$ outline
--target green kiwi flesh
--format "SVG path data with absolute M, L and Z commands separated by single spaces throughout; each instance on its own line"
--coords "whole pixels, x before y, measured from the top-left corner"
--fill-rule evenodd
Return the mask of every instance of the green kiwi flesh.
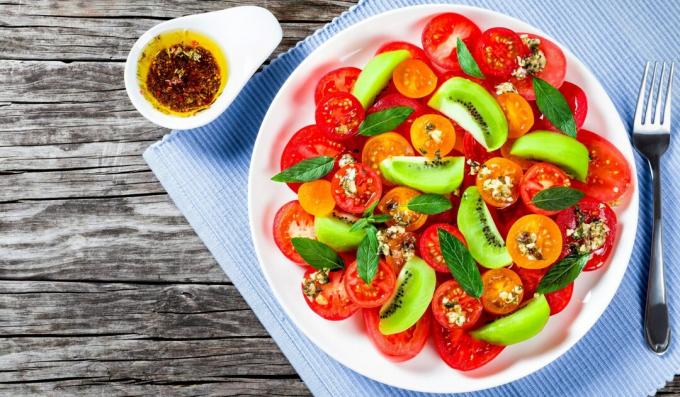
M 538 294 L 523 307 L 511 314 L 500 318 L 471 332 L 472 337 L 494 344 L 506 346 L 524 341 L 531 338 L 536 335 L 544 328 L 548 321 L 550 316 L 550 307 L 544 295 Z
M 536 131 L 518 138 L 513 144 L 511 150 L 511 154 L 519 157 L 544 161 L 552 163 L 558 166 L 581 182 L 585 182 L 587 177 L 589 164 L 589 158 L 588 149 L 580 142 L 574 138 L 562 133 L 547 131 Z
M 430 160 L 424 157 L 416 156 L 394 156 L 383 160 L 380 164 L 380 169 L 383 176 L 388 180 L 395 184 L 408 186 L 426 193 L 448 194 L 454 191 L 461 185 L 464 175 L 464 157 L 446 157 L 434 160 Z
M 397 50 L 382 53 L 377 55 L 368 62 L 358 77 L 352 89 L 352 93 L 360 102 L 364 108 L 368 108 L 373 102 L 375 98 L 385 86 L 386 87 L 392 77 L 394 69 L 403 61 L 411 57 L 410 51 L 404 50 Z
M 350 231 L 352 223 L 346 221 L 338 218 L 331 215 L 326 217 L 315 217 L 314 227 L 316 236 L 319 241 L 326 244 L 338 252 L 343 252 L 356 249 L 365 235 L 365 230 Z

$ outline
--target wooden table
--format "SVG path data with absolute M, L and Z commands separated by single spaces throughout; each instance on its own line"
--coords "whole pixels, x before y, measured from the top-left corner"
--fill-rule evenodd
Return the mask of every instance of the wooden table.
M 143 1 L 105 0 L 73 1 L 41 0 L 0 2 L 0 342 L 0 395 L 274 395 L 309 395 L 306 387 L 163 190 L 141 157 L 143 150 L 168 132 L 144 120 L 129 103 L 122 82 L 124 60 L 131 45 L 146 29 L 166 19 L 239 5 L 238 1 L 149 0 Z M 283 24 L 284 39 L 274 55 L 282 52 L 351 6 L 354 1 L 303 1 L 252 1 L 270 9 Z M 680 390 L 680 377 L 660 393 L 671 394 Z

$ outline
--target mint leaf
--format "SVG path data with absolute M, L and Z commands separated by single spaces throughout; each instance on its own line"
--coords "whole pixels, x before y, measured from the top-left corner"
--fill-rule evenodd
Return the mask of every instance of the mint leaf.
M 393 218 L 392 217 L 391 215 L 385 214 L 381 214 L 377 215 L 371 216 L 367 218 L 368 222 L 373 223 L 383 223 L 388 221 Z
M 551 266 L 547 273 L 542 278 L 537 288 L 536 292 L 544 294 L 556 291 L 564 288 L 576 279 L 590 258 L 590 253 L 586 254 L 580 255 L 570 255 L 564 258 L 559 262 Z
M 484 74 L 481 71 L 477 63 L 464 42 L 458 36 L 457 41 L 456 50 L 457 52 L 458 62 L 462 69 L 467 75 L 481 79 L 485 78 Z
M 298 183 L 306 182 L 318 179 L 328 174 L 334 168 L 334 158 L 327 156 L 320 156 L 303 160 L 282 171 L 271 178 L 271 181 L 291 183 L 289 182 Z
M 483 288 L 482 278 L 476 263 L 463 243 L 450 233 L 445 230 L 440 228 L 438 231 L 438 238 L 442 254 L 452 275 L 468 295 L 478 298 L 482 296 Z
M 357 250 L 357 273 L 367 285 L 371 283 L 376 274 L 379 262 L 379 257 L 378 253 L 379 247 L 377 236 L 377 231 L 374 226 L 369 226 L 366 230 L 366 234 L 360 243 Z
M 319 270 L 326 269 L 335 270 L 344 268 L 345 265 L 343 260 L 332 248 L 325 244 L 313 239 L 301 237 L 293 237 L 291 241 L 295 249 L 306 262 L 313 267 Z
M 353 224 L 352 225 L 349 230 L 351 232 L 355 232 L 363 229 L 369 225 L 369 222 L 368 218 L 361 218 L 358 220 Z
M 366 136 L 372 136 L 391 131 L 395 129 L 407 119 L 414 110 L 413 108 L 404 106 L 396 106 L 384 110 L 369 114 L 365 118 L 359 127 L 359 134 Z
M 362 215 L 364 217 L 368 217 L 373 215 L 375 209 L 379 203 L 379 200 L 375 200 L 374 203 L 365 210 Z
M 577 134 L 577 129 L 573 114 L 566 100 L 560 91 L 549 83 L 537 77 L 533 77 L 533 86 L 536 98 L 536 103 L 539 109 L 548 120 L 563 133 L 575 138 Z
M 412 198 L 409 202 L 407 206 L 409 210 L 424 214 L 431 215 L 437 214 L 448 210 L 452 208 L 452 205 L 449 199 L 442 195 L 438 194 L 423 194 Z
M 576 204 L 584 197 L 584 193 L 576 189 L 563 186 L 553 187 L 538 192 L 532 199 L 532 204 L 541 209 L 552 211 L 558 211 L 569 208 Z

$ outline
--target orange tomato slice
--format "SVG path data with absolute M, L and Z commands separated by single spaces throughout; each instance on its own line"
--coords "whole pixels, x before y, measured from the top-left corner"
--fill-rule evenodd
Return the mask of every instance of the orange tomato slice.
M 396 88 L 403 95 L 410 98 L 422 98 L 432 93 L 435 89 L 437 85 L 437 76 L 426 63 L 418 59 L 408 59 L 399 64 L 394 71 L 392 78 Z
M 456 140 L 456 135 L 454 127 L 450 120 L 443 116 L 435 114 L 427 114 L 417 118 L 411 125 L 410 132 L 411 141 L 414 147 L 419 153 L 428 158 L 443 157 L 453 150 Z
M 303 209 L 308 213 L 317 216 L 322 216 L 329 215 L 333 210 L 336 204 L 332 193 L 332 187 L 331 182 L 324 180 L 316 180 L 309 182 L 303 183 L 298 190 L 298 200 Z
M 424 225 L 427 219 L 427 215 L 416 212 L 411 210 L 407 207 L 410 200 L 415 197 L 420 195 L 421 193 L 413 189 L 399 186 L 392 189 L 386 193 L 378 204 L 377 208 L 381 213 L 388 214 L 393 218 L 386 223 L 390 226 L 403 226 L 406 231 L 414 231 Z
M 480 166 L 476 179 L 476 185 L 482 197 L 487 204 L 499 208 L 504 208 L 516 202 L 520 194 L 520 185 L 523 174 L 522 168 L 517 163 L 502 157 L 495 157 L 488 160 Z
M 408 141 L 400 134 L 392 132 L 388 132 L 373 137 L 366 141 L 362 153 L 362 162 L 371 168 L 380 175 L 380 170 L 379 165 L 386 158 L 394 156 L 411 156 L 415 154 L 414 150 Z M 384 185 L 392 185 L 390 182 L 382 178 Z
M 562 235 L 558 226 L 552 219 L 544 215 L 532 214 L 519 218 L 511 227 L 507 235 L 506 244 L 511 257 L 517 266 L 529 269 L 540 269 L 545 268 L 553 264 L 559 257 L 561 253 L 563 244 Z
M 506 268 L 487 270 L 482 276 L 483 286 L 483 293 L 481 297 L 482 304 L 485 310 L 493 314 L 502 315 L 510 313 L 517 309 L 522 301 L 524 293 L 522 282 L 518 274 L 511 270 Z
M 512 92 L 508 92 L 497 97 L 496 99 L 504 112 L 508 122 L 508 138 L 518 138 L 528 132 L 532 127 L 534 123 L 534 118 L 533 111 L 529 103 L 519 94 Z

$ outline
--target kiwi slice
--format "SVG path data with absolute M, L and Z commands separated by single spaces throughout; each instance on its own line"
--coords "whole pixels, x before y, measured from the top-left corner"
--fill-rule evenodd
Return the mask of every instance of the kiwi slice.
M 552 163 L 563 169 L 581 182 L 585 182 L 588 174 L 589 158 L 588 149 L 580 142 L 574 138 L 561 133 L 549 131 L 536 131 L 518 138 L 513 144 L 511 150 L 511 154 L 519 157 L 540 160 Z
M 544 328 L 548 321 L 550 316 L 550 307 L 544 295 L 537 295 L 523 307 L 509 315 L 498 319 L 471 332 L 472 336 L 478 339 L 483 340 L 496 345 L 509 345 L 518 343 L 531 338 L 536 335 Z
M 487 207 L 476 186 L 471 186 L 466 189 L 462 196 L 457 218 L 458 227 L 465 238 L 471 255 L 478 263 L 487 268 L 498 268 L 506 266 L 512 263 L 512 259 L 508 251 L 504 240 L 501 236 Z
M 442 84 L 429 101 L 428 105 L 446 115 L 467 131 L 472 134 L 475 139 L 489 151 L 497 150 L 506 142 L 508 135 L 508 125 L 504 112 L 496 100 L 485 88 L 478 84 L 462 77 L 453 77 Z
M 396 184 L 408 186 L 426 193 L 448 194 L 454 191 L 461 185 L 464 175 L 464 157 L 446 157 L 439 159 L 430 160 L 424 157 L 416 156 L 394 156 L 383 160 L 380 165 L 380 169 L 383 176 L 388 180 Z
M 419 257 L 413 256 L 405 263 L 398 276 L 396 289 L 390 300 L 383 305 L 380 311 L 379 330 L 384 336 L 405 331 L 416 323 L 428 309 L 435 290 L 436 276 L 434 269 Z
M 314 224 L 316 237 L 319 241 L 328 245 L 336 251 L 341 252 L 352 250 L 357 248 L 359 244 L 365 235 L 365 230 L 349 231 L 353 224 L 343 219 L 331 216 L 325 217 L 316 217 Z
M 392 73 L 397 66 L 406 59 L 411 58 L 410 52 L 406 50 L 397 50 L 382 53 L 377 55 L 369 61 L 358 77 L 352 89 L 352 94 L 360 101 L 364 108 L 368 108 L 373 102 L 378 93 L 387 85 L 392 77 Z

